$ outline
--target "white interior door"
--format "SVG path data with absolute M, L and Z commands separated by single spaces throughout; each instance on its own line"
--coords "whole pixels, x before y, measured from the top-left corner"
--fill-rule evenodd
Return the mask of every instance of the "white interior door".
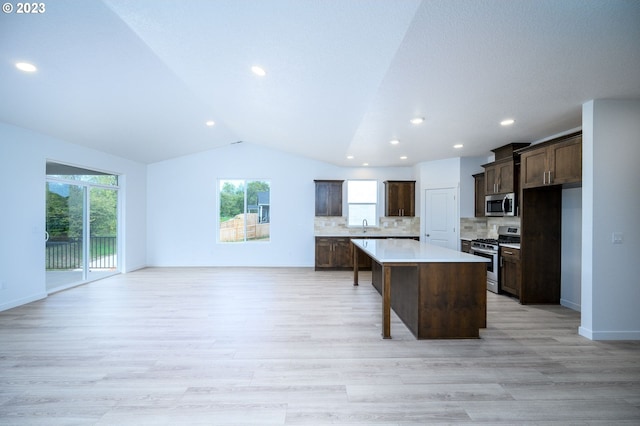
M 457 250 L 458 248 L 458 226 L 457 204 L 456 200 L 457 192 L 457 188 L 452 188 L 432 189 L 425 190 L 425 236 L 425 242 Z

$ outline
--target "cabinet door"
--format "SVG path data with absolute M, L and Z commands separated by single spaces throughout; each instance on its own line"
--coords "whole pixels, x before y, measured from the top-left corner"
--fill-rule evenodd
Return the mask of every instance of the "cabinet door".
M 500 160 L 499 162 L 493 163 L 489 166 L 485 166 L 485 192 L 487 195 L 494 194 L 502 194 L 512 192 L 514 192 L 514 160 Z
M 497 177 L 497 168 L 494 166 L 485 167 L 485 195 L 495 194 L 497 189 L 496 185 Z
M 544 186 L 546 183 L 546 179 L 545 174 L 547 170 L 547 148 L 541 148 L 539 149 L 529 151 L 521 155 L 521 188 L 524 189 Z
M 385 216 L 415 216 L 415 181 L 385 181 Z
M 497 187 L 498 193 L 507 193 L 514 192 L 514 165 L 513 161 L 501 163 L 496 165 Z
M 474 190 L 475 198 L 474 206 L 475 208 L 475 217 L 484 217 L 486 213 L 485 198 L 485 175 L 483 173 L 474 175 L 474 180 L 475 192 Z
M 316 181 L 315 212 L 315 216 L 342 216 L 342 185 L 343 181 Z
M 501 257 L 502 263 L 500 273 L 500 289 L 514 295 L 519 297 L 520 293 L 521 273 L 521 268 L 519 256 L 519 250 L 508 248 L 510 249 L 501 248 Z
M 582 181 L 582 150 L 581 135 L 563 142 L 558 143 L 548 147 L 549 166 L 550 176 L 548 178 L 551 184 L 577 183 Z
M 399 196 L 400 192 L 400 185 L 396 182 L 385 182 L 386 191 L 385 192 L 385 216 L 400 216 Z
M 333 245 L 333 266 L 339 268 L 349 268 L 353 267 L 352 252 L 350 240 L 347 238 L 334 238 Z
M 400 186 L 398 197 L 398 206 L 401 211 L 401 216 L 415 216 L 415 182 L 403 182 Z
M 332 257 L 333 251 L 331 238 L 316 238 L 315 249 L 315 268 L 328 268 L 332 266 Z

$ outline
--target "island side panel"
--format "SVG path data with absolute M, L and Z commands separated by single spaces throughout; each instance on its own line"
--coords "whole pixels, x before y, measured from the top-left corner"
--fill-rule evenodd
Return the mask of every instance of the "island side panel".
M 419 269 L 419 314 L 418 339 L 448 338 L 479 338 L 479 328 L 486 328 L 486 265 L 482 263 L 446 263 L 421 263 Z
M 382 271 L 382 267 L 379 262 L 373 261 L 372 262 L 372 284 L 379 294 L 382 295 L 382 278 L 383 280 Z
M 353 279 L 353 283 L 354 287 L 359 285 L 358 268 L 358 255 L 361 250 L 354 244 L 352 242 L 351 247 L 352 251 L 353 267 L 354 278 Z
M 394 311 L 416 338 L 418 337 L 419 303 L 418 268 L 416 264 L 409 266 L 394 266 L 391 270 L 391 307 Z

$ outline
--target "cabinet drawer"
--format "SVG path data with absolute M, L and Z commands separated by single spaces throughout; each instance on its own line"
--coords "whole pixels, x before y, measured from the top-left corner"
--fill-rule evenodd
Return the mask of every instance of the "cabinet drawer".
M 508 247 L 501 247 L 500 250 L 500 254 L 503 258 L 508 259 L 519 260 L 520 258 L 520 251 L 521 250 Z

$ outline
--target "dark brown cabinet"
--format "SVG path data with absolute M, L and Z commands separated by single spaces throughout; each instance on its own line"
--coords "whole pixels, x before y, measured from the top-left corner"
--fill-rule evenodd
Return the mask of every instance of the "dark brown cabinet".
M 500 291 L 505 291 L 517 297 L 520 297 L 521 278 L 520 250 L 508 247 L 500 247 Z
M 518 192 L 518 165 L 517 161 L 519 157 L 515 151 L 529 146 L 529 143 L 516 143 L 514 142 L 492 150 L 495 155 L 495 162 L 483 165 L 485 172 L 485 195 L 513 193 Z
M 371 258 L 361 250 L 355 250 L 350 237 L 323 237 L 317 236 L 315 239 L 315 270 L 353 270 L 353 255 L 358 256 L 358 268 L 361 270 L 371 270 L 372 266 Z M 395 236 L 396 239 L 413 239 L 419 241 L 419 237 Z M 377 237 L 365 237 L 361 239 L 371 240 L 384 239 L 388 237 Z
M 315 269 L 353 269 L 352 256 L 352 249 L 350 239 L 341 237 L 316 237 L 315 246 Z
M 540 144 L 520 151 L 521 155 L 521 188 L 526 189 L 544 186 L 580 183 L 582 179 L 582 141 L 581 132 Z
M 515 165 L 513 159 L 504 159 L 484 166 L 485 168 L 485 195 L 501 194 L 514 192 L 514 169 Z
M 521 272 L 521 282 L 519 298 L 521 304 L 560 303 L 561 283 L 561 246 L 562 196 L 562 186 L 555 185 L 522 190 L 521 209 L 521 248 L 520 252 Z
M 415 181 L 385 181 L 385 216 L 415 216 Z
M 475 198 L 474 206 L 475 210 L 475 217 L 484 217 L 486 213 L 485 200 L 485 173 L 473 174 L 474 182 L 475 192 L 474 190 Z
M 469 240 L 461 240 L 461 251 L 467 253 L 469 253 L 471 248 L 471 241 Z
M 343 180 L 315 180 L 315 216 L 342 216 L 342 208 Z

